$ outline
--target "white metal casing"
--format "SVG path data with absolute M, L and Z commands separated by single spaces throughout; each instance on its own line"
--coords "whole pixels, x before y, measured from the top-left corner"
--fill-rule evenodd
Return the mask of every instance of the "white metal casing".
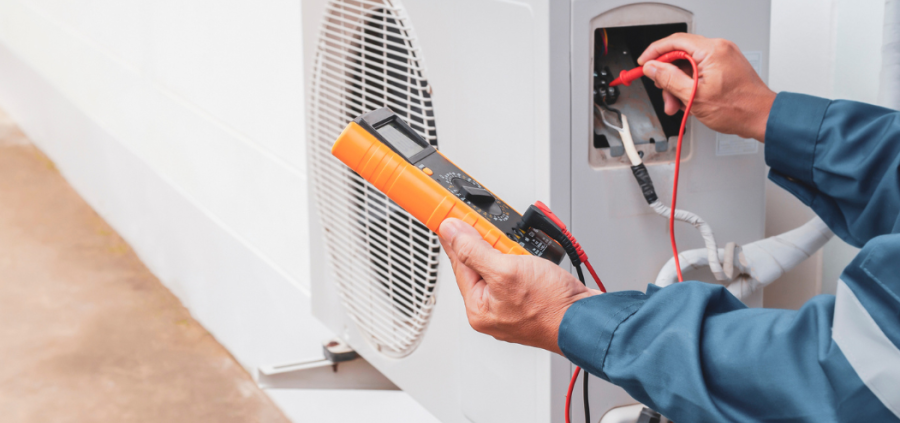
M 667 15 L 665 7 L 617 1 L 400 0 L 391 2 L 404 10 L 414 30 L 430 86 L 440 150 L 521 212 L 536 200 L 546 201 L 570 226 L 610 290 L 644 290 L 670 255 L 665 221 L 647 208 L 628 168 L 595 169 L 588 166 L 592 25 L 620 26 L 690 20 L 691 32 L 730 39 L 746 52 L 758 52 L 764 66 L 768 59 L 769 2 L 690 0 L 669 2 L 682 10 Z M 420 344 L 406 357 L 392 358 L 375 350 L 347 315 L 328 269 L 324 235 L 314 203 L 311 224 L 312 297 L 314 314 L 382 372 L 444 422 L 562 422 L 565 390 L 573 368 L 566 359 L 541 350 L 500 342 L 470 329 L 449 264 L 442 253 L 434 309 Z M 679 205 L 702 216 L 713 225 L 720 242 L 746 243 L 764 236 L 764 167 L 761 147 L 755 155 L 716 156 L 716 133 L 692 121 L 685 143 L 690 143 L 690 155 L 683 160 Z M 326 0 L 303 1 L 305 63 L 307 95 L 311 92 L 317 40 Z M 591 382 L 592 414 L 599 418 L 609 408 L 636 402 L 620 389 L 593 377 Z M 671 164 L 648 165 L 661 198 L 670 198 Z M 700 237 L 689 226 L 676 229 L 680 249 L 702 247 Z M 573 400 L 573 419 L 581 420 L 581 401 Z

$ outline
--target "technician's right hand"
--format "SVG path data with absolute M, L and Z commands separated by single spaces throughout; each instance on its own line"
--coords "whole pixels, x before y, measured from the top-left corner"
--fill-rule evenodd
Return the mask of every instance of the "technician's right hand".
M 651 44 L 637 60 L 644 68 L 644 74 L 655 82 L 656 86 L 664 90 L 665 112 L 671 115 L 682 109 L 689 99 L 693 83 L 689 67 L 682 69 L 672 64 L 659 62 L 654 60 L 663 54 L 677 50 L 685 51 L 697 61 L 699 77 L 698 87 L 691 113 L 702 123 L 718 132 L 764 141 L 767 119 L 776 94 L 768 88 L 735 44 L 727 40 L 706 38 L 698 35 L 678 33 Z
M 557 344 L 559 326 L 568 307 L 580 299 L 601 293 L 585 287 L 572 275 L 550 261 L 532 256 L 505 255 L 494 249 L 484 241 L 474 228 L 457 219 L 446 219 L 440 227 L 441 243 L 451 262 L 466 308 L 469 323 L 476 331 L 490 335 L 500 340 L 537 347 L 562 354 Z

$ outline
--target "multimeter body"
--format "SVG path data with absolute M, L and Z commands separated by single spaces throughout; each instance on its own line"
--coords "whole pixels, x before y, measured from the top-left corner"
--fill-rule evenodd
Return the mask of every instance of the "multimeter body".
M 484 239 L 496 249 L 506 254 L 533 255 L 559 263 L 566 253 L 562 246 L 538 229 L 521 227 L 522 215 L 449 160 L 420 136 L 389 108 L 381 108 L 358 117 L 345 128 L 332 147 L 332 154 L 378 189 L 431 230 L 437 232 L 440 225 L 446 218 L 457 218 L 474 227 Z

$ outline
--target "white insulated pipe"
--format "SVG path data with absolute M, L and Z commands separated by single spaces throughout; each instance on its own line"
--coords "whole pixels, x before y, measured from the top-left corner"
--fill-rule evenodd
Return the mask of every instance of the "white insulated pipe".
M 688 223 L 697 228 L 701 235 L 706 246 L 706 260 L 703 265 L 708 265 L 716 280 L 721 281 L 729 279 L 724 272 L 720 264 L 721 260 L 716 254 L 718 250 L 717 244 L 711 226 L 696 214 L 685 210 L 676 209 L 674 217 L 675 220 Z M 649 205 L 657 214 L 667 219 L 670 218 L 671 208 L 663 204 L 659 200 Z M 697 266 L 703 266 L 698 264 Z
M 714 257 L 710 248 L 683 251 L 678 255 L 683 272 L 711 266 L 717 279 L 722 280 L 716 265 L 723 263 L 721 269 L 733 281 L 726 286 L 737 298 L 742 299 L 774 281 L 819 250 L 834 235 L 821 220 L 817 217 L 800 227 L 777 236 L 753 242 L 741 248 L 730 244 L 724 249 L 717 249 L 718 257 Z M 900 0 L 885 0 L 885 5 L 882 50 L 882 62 L 878 103 L 885 107 L 900 110 Z M 664 287 L 678 282 L 674 259 L 669 259 L 658 274 L 655 284 Z
M 731 243 L 724 249 L 719 249 L 719 261 L 723 263 L 724 271 L 733 281 L 727 285 L 727 289 L 739 299 L 744 299 L 761 288 L 773 282 L 808 258 L 822 247 L 834 235 L 820 218 L 816 217 L 798 228 L 776 236 L 764 239 L 739 247 Z M 682 252 L 679 256 L 683 273 L 688 270 L 707 266 L 709 261 L 706 249 L 696 249 Z M 677 282 L 677 276 L 674 259 L 670 259 L 659 272 L 655 284 L 664 287 Z

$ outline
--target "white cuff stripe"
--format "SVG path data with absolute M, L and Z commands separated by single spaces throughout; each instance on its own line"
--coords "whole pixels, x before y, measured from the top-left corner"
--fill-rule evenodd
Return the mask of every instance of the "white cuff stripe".
M 900 356 L 900 351 L 883 332 L 852 291 L 843 281 L 838 280 L 832 337 L 856 373 L 875 396 L 896 416 L 900 419 Z

